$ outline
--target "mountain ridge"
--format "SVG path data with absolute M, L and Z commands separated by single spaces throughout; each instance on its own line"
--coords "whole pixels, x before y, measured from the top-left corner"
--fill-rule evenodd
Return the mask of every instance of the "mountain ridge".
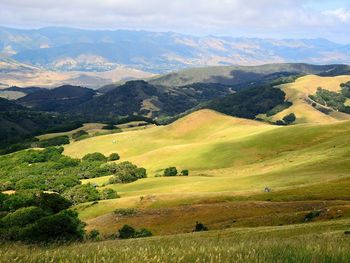
M 341 63 L 350 63 L 350 51 L 347 44 L 339 44 L 326 39 L 281 39 L 216 36 L 198 36 L 173 32 L 161 32 L 122 30 L 93 30 L 59 27 L 50 27 L 38 29 L 16 29 L 0 27 L 0 52 L 20 61 L 55 71 L 72 71 L 76 70 L 89 71 L 106 71 L 121 65 L 155 73 L 162 73 L 184 68 L 200 66 L 227 65 L 254 65 L 281 62 L 307 62 L 320 64 Z

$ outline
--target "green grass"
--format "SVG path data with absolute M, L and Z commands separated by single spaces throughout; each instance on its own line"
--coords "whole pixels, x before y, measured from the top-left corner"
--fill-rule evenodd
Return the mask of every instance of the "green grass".
M 350 261 L 350 237 L 345 235 L 344 231 L 349 229 L 350 220 L 337 220 L 337 221 L 275 227 L 240 228 L 180 235 L 120 241 L 107 241 L 92 243 L 73 244 L 60 246 L 31 246 L 20 244 L 0 244 L 0 251 L 1 262 L 59 262 L 148 262 L 271 262 L 311 262 L 315 263 L 332 262 L 337 262 L 341 263 Z

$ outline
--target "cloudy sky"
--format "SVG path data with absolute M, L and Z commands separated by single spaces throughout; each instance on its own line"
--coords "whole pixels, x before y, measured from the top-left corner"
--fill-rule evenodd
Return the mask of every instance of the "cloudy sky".
M 220 35 L 258 37 L 289 38 L 315 38 L 320 37 L 344 43 L 350 43 L 350 0 L 0 0 L 0 26 L 5 26 L 23 28 L 35 28 L 49 26 L 64 26 L 94 29 L 141 29 L 155 31 L 172 31 L 200 35 Z

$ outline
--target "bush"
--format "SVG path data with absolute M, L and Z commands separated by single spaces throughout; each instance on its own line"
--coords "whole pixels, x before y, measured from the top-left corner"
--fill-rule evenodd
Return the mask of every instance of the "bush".
M 14 193 L 13 195 L 7 196 L 1 196 L 0 201 L 1 210 L 5 211 L 0 217 L 0 239 L 3 240 L 38 241 L 42 242 L 62 240 L 74 240 L 81 239 L 84 234 L 84 225 L 78 218 L 78 214 L 73 211 L 65 210 L 69 207 L 69 203 L 63 198 L 56 194 L 41 193 L 30 191 Z
M 44 210 L 38 207 L 32 206 L 28 207 L 26 207 L 20 208 L 13 212 L 9 213 L 4 217 L 1 220 L 1 224 L 5 227 L 15 227 L 13 226 L 22 227 L 33 223 L 39 219 L 47 215 Z
M 169 167 L 165 169 L 164 172 L 164 176 L 176 176 L 178 173 L 177 169 L 175 168 L 177 167 Z
M 136 237 L 135 236 L 136 232 L 134 228 L 128 225 L 124 225 L 121 229 L 118 230 L 119 234 L 118 237 L 122 239 L 127 239 Z
M 88 132 L 87 132 L 83 130 L 80 130 L 72 134 L 72 139 L 77 140 L 78 140 L 82 137 L 84 136 L 85 137 L 89 135 Z
M 103 189 L 100 195 L 101 195 L 101 199 L 105 200 L 108 199 L 113 199 L 118 198 L 120 197 L 115 190 L 108 188 L 104 188 L 106 189 Z
M 105 162 L 107 161 L 107 157 L 105 157 L 102 153 L 96 152 L 94 153 L 90 153 L 85 155 L 82 159 L 84 161 L 92 162 L 97 161 Z
M 149 230 L 145 228 L 143 228 L 141 229 L 136 231 L 135 234 L 135 238 L 137 238 L 148 237 L 153 236 L 152 232 Z
M 145 168 L 139 168 L 135 165 L 130 162 L 123 162 L 121 163 L 113 166 L 113 169 L 114 177 L 110 178 L 109 182 L 112 184 L 115 183 L 130 183 L 142 178 L 146 178 L 147 176 L 147 172 Z
M 98 230 L 94 229 L 92 230 L 91 230 L 87 236 L 88 239 L 91 240 L 95 240 L 93 241 L 99 240 L 100 236 L 100 232 Z
M 69 240 L 81 240 L 84 236 L 84 224 L 79 220 L 77 212 L 70 210 L 65 210 L 56 214 L 39 219 L 28 234 L 29 234 L 28 239 L 39 241 L 46 241 Z
M 283 126 L 285 125 L 284 121 L 280 120 L 277 120 L 275 123 L 276 125 Z
M 109 161 L 116 161 L 120 159 L 120 157 L 118 153 L 112 153 L 108 158 Z
M 312 211 L 305 215 L 304 220 L 304 222 L 308 222 L 321 215 L 321 211 L 317 210 L 316 211 Z
M 78 185 L 74 187 L 69 189 L 65 192 L 64 191 L 63 196 L 73 203 L 74 204 L 75 204 L 100 200 L 100 195 L 98 191 L 92 184 L 88 183 L 89 184 L 82 185 Z
M 294 113 L 291 113 L 283 117 L 283 120 L 287 125 L 293 123 L 296 119 L 296 117 Z
M 195 229 L 192 231 L 197 232 L 204 231 L 208 231 L 208 228 L 203 224 L 199 222 L 196 222 Z
M 137 213 L 137 210 L 133 208 L 118 208 L 120 209 L 116 209 L 114 212 L 115 215 L 120 216 L 126 216 L 133 215 Z
M 71 202 L 62 196 L 58 194 L 54 193 L 47 193 L 41 192 L 37 197 L 35 202 L 37 206 L 38 206 L 46 211 L 48 211 L 51 213 L 57 213 L 61 211 L 69 208 L 72 204 Z
M 56 146 L 65 145 L 70 143 L 69 138 L 68 136 L 60 136 L 52 138 L 46 140 L 42 140 L 35 143 L 36 146 L 39 147 L 44 148 L 52 146 Z
M 111 130 L 118 129 L 113 125 L 115 124 L 108 124 L 104 126 L 101 128 L 104 130 Z
M 181 173 L 182 176 L 188 176 L 189 174 L 189 170 L 185 169 L 186 170 L 182 170 Z

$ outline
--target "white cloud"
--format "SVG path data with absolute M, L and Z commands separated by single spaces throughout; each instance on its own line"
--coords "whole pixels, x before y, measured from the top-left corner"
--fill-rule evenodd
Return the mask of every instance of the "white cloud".
M 343 22 L 349 22 L 350 20 L 350 10 L 344 8 L 340 8 L 335 10 L 324 11 L 323 13 L 328 16 L 333 16 L 333 17 L 338 19 Z
M 204 34 L 220 34 L 263 35 L 270 36 L 277 35 L 286 36 L 296 34 L 308 36 L 320 34 L 327 35 L 341 25 L 344 31 L 344 23 L 350 23 L 350 18 L 349 10 L 343 8 L 327 11 L 321 11 L 304 6 L 306 1 L 300 0 L 169 0 L 50 0 L 0 0 L 0 25 L 27 27 L 40 27 L 50 25 L 60 25 L 90 28 L 110 28 L 145 29 L 159 31 L 174 31 Z

